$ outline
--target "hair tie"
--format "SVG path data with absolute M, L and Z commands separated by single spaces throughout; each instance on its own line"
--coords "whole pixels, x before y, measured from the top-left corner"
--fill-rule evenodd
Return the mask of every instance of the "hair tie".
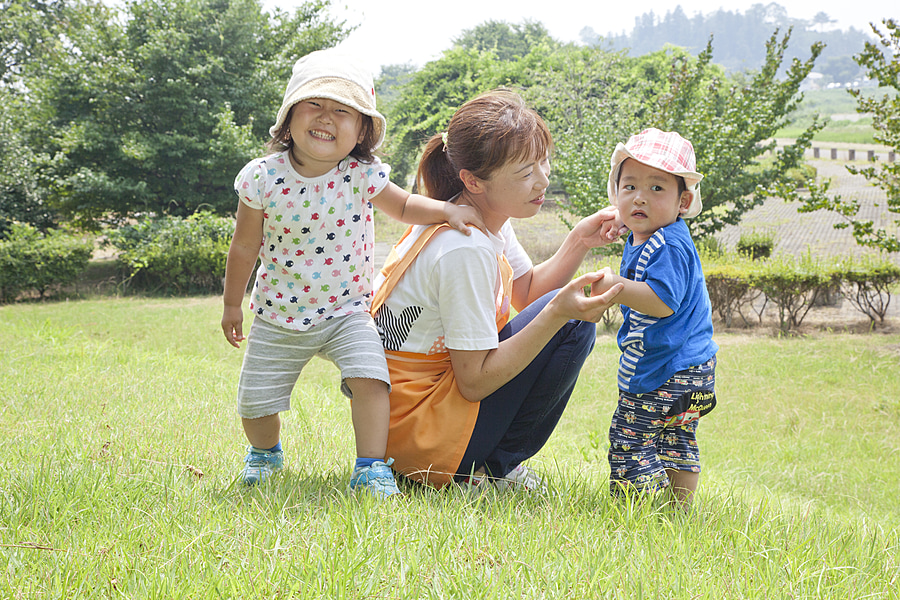
M 443 151 L 446 152 L 447 150 L 448 132 L 445 131 L 441 133 L 441 137 L 443 144 Z

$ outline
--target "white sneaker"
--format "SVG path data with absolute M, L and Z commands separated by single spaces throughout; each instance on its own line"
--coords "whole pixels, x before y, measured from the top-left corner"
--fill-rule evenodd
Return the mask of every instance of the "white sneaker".
M 543 491 L 545 486 L 541 478 L 537 475 L 535 471 L 523 464 L 520 464 L 502 478 L 492 481 L 493 485 L 500 491 L 524 491 L 528 492 Z
M 482 473 L 474 473 L 459 485 L 471 493 L 481 494 L 492 489 L 500 493 L 515 492 L 539 492 L 545 490 L 545 485 L 539 476 L 531 469 L 523 464 L 520 464 L 502 478 L 492 478 Z

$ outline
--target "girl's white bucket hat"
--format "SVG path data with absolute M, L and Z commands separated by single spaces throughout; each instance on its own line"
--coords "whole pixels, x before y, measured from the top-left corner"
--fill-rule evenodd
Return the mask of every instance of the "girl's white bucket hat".
M 345 52 L 333 48 L 313 52 L 297 60 L 293 67 L 292 76 L 286 88 L 282 105 L 278 112 L 275 123 L 268 131 L 274 137 L 283 124 L 291 107 L 298 102 L 311 98 L 329 99 L 346 105 L 372 118 L 375 130 L 376 143 L 372 150 L 377 148 L 383 143 L 386 127 L 386 120 L 376 109 L 376 101 L 373 78 L 370 72 L 360 66 L 358 58 Z
M 625 159 L 630 158 L 647 165 L 684 178 L 687 190 L 693 191 L 693 198 L 686 212 L 682 216 L 686 218 L 696 217 L 702 209 L 699 184 L 704 176 L 696 171 L 696 159 L 691 143 L 675 132 L 664 132 L 655 128 L 649 128 L 636 135 L 630 137 L 626 144 L 618 143 L 611 157 L 611 169 L 608 181 L 608 196 L 612 204 L 616 204 L 617 187 L 616 183 L 621 165 Z

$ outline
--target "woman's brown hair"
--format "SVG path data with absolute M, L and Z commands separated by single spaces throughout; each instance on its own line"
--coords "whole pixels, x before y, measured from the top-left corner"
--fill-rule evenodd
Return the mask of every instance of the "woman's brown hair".
M 511 89 L 497 89 L 474 98 L 459 108 L 450 120 L 444 141 L 443 134 L 436 134 L 427 143 L 418 169 L 416 181 L 418 192 L 436 199 L 449 200 L 465 189 L 458 173 L 465 168 L 481 180 L 489 180 L 496 170 L 512 160 L 547 156 L 552 148 L 552 137 L 545 123 L 537 113 L 526 106 L 523 99 Z

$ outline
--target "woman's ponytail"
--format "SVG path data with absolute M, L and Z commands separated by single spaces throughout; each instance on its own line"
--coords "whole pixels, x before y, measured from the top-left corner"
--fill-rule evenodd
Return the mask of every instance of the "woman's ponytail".
M 417 192 L 438 200 L 450 200 L 464 189 L 458 173 L 449 158 L 442 134 L 436 134 L 427 142 L 420 161 L 416 179 Z

